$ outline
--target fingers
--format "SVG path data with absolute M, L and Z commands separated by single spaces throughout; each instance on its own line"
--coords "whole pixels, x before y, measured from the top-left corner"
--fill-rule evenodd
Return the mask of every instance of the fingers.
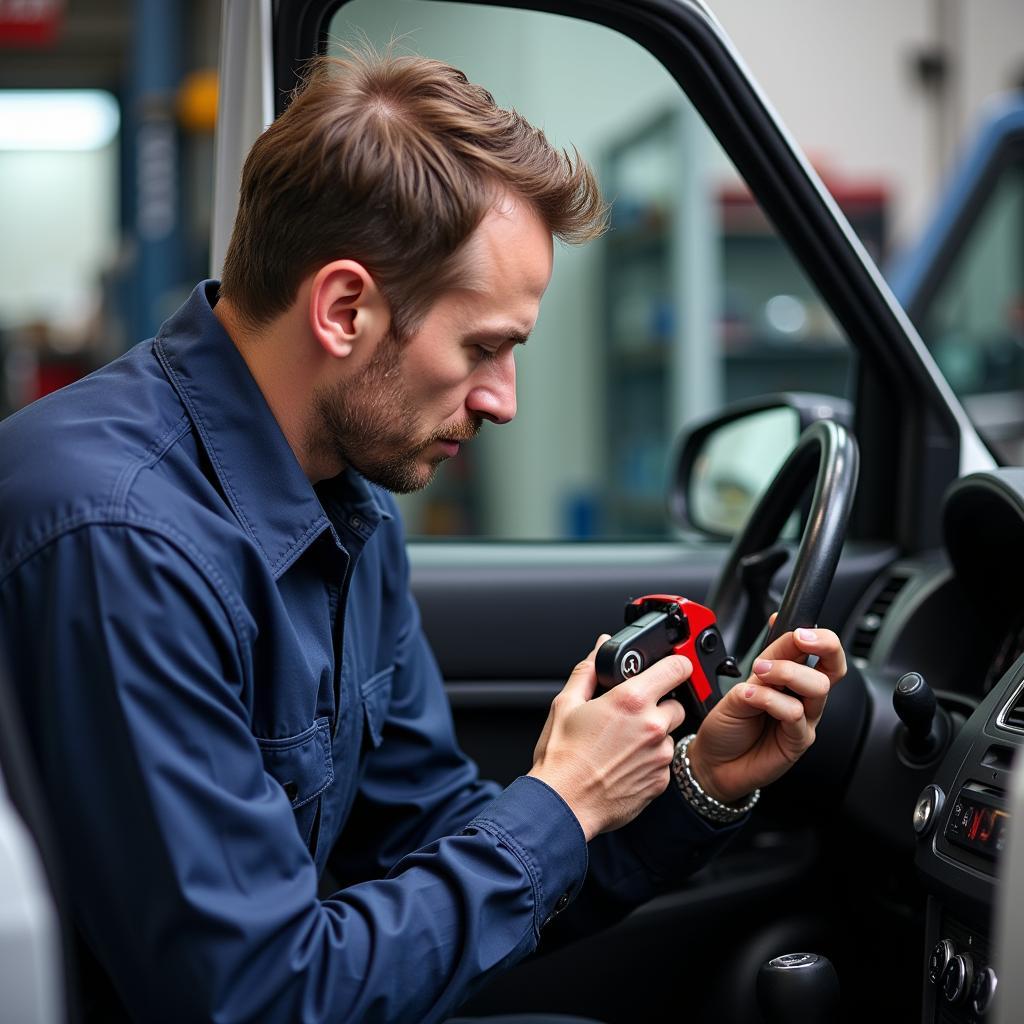
M 791 752 L 793 761 L 812 743 L 817 719 L 812 719 L 806 713 L 807 703 L 770 685 L 759 684 L 755 675 L 746 683 L 736 687 L 728 694 L 731 699 L 735 693 L 733 712 L 746 717 L 752 717 L 763 713 L 777 721 L 785 742 L 779 745 L 779 750 Z
M 685 716 L 684 708 L 678 700 L 665 697 L 684 682 L 692 673 L 692 663 L 684 656 L 671 655 L 652 665 L 644 671 L 613 688 L 602 699 L 615 701 L 624 714 L 647 716 L 655 730 L 663 735 L 673 732 L 683 723 Z
M 832 684 L 830 678 L 819 667 L 811 668 L 804 664 L 787 660 L 774 660 L 763 657 L 755 661 L 750 684 L 763 683 L 797 707 L 813 726 L 820 720 Z M 773 707 L 782 708 L 780 702 L 773 702 Z M 780 693 L 786 689 L 790 694 Z
M 801 663 L 783 660 L 775 661 L 763 657 L 755 660 L 752 673 L 761 681 L 780 688 L 788 689 L 798 696 L 810 698 L 826 697 L 831 687 L 830 679 L 817 667 L 813 668 Z
M 845 654 L 838 636 L 833 631 L 826 629 L 811 629 L 799 628 L 794 633 L 795 643 L 807 654 L 816 654 L 819 660 L 815 668 L 826 675 L 833 685 L 846 675 L 847 665 Z
M 784 634 L 773 641 L 760 657 L 771 660 L 803 661 L 807 655 L 816 655 L 819 659 L 816 669 L 826 675 L 831 683 L 837 683 L 846 673 L 847 668 L 845 654 L 838 637 L 833 631 L 821 628 L 808 629 L 802 628 Z
M 671 699 L 665 699 L 658 704 L 656 709 L 663 724 L 665 733 L 672 733 L 682 725 L 685 718 L 685 710 L 679 701 Z
M 689 659 L 681 655 L 670 655 L 653 664 L 642 672 L 621 684 L 616 689 L 625 689 L 632 692 L 638 700 L 644 703 L 656 703 L 691 676 L 692 664 Z
M 580 662 L 574 668 L 561 692 L 566 697 L 570 697 L 577 701 L 585 701 L 591 699 L 596 687 L 596 680 L 595 663 L 597 651 L 610 638 L 610 634 L 604 633 L 599 636 L 593 648 L 587 656 Z

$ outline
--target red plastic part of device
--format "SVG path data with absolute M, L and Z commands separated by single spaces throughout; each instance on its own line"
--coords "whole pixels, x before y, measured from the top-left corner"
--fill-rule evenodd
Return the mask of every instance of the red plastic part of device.
M 694 648 L 695 639 L 709 627 L 717 624 L 713 610 L 678 595 L 652 594 L 635 599 L 630 603 L 639 607 L 659 605 L 663 606 L 676 605 L 689 625 L 689 633 L 686 639 L 673 648 L 673 653 L 688 657 L 693 667 L 690 683 L 698 700 L 703 702 L 711 696 L 712 692 L 710 683 L 705 676 Z M 656 610 L 650 606 L 647 610 Z

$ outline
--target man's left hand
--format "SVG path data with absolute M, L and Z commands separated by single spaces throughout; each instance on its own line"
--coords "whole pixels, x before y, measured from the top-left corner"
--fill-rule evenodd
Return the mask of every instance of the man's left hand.
M 755 661 L 750 679 L 733 687 L 706 717 L 688 751 L 692 769 L 703 790 L 724 803 L 733 803 L 782 776 L 812 744 L 830 690 L 846 673 L 846 657 L 836 633 L 826 629 L 799 629 L 779 636 Z M 808 655 L 816 655 L 819 660 L 813 669 L 803 663 Z

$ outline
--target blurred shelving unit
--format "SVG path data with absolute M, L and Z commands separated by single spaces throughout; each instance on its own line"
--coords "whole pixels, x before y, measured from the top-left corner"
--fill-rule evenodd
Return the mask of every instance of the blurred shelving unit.
M 605 533 L 636 536 L 665 534 L 665 476 L 673 439 L 686 421 L 741 398 L 782 390 L 803 390 L 845 395 L 849 392 L 850 349 L 811 285 L 752 197 L 713 149 L 707 130 L 691 110 L 682 107 L 660 112 L 608 146 L 601 166 L 603 187 L 612 204 L 611 229 L 603 242 L 604 369 L 609 416 L 606 433 L 608 484 L 604 500 Z M 884 252 L 887 197 L 885 188 L 875 182 L 843 182 L 833 176 L 825 181 L 868 250 L 878 259 Z

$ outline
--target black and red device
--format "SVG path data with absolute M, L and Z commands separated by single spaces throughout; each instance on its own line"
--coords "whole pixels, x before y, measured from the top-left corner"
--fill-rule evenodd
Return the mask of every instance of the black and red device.
M 609 689 L 671 654 L 685 655 L 694 666 L 691 676 L 675 695 L 685 707 L 687 724 L 696 727 L 720 699 L 717 677 L 721 675 L 739 678 L 741 673 L 736 661 L 727 652 L 713 612 L 700 604 L 675 595 L 655 594 L 633 599 L 625 607 L 625 626 L 599 648 L 595 659 L 598 685 Z

